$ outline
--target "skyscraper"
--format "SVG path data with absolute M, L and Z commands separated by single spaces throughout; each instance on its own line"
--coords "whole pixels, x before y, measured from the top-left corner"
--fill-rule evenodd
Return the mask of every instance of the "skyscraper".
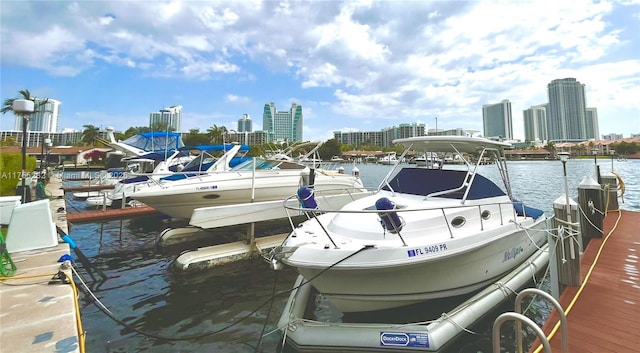
M 548 140 L 587 140 L 586 120 L 585 85 L 580 83 L 574 78 L 565 78 L 563 79 L 557 79 L 548 84 L 548 90 L 549 108 L 547 117 Z
M 28 131 L 56 132 L 59 118 L 59 109 L 61 102 L 57 100 L 49 98 L 46 104 L 38 104 L 39 102 L 36 98 L 36 109 L 33 114 L 29 116 Z M 15 130 L 22 130 L 22 117 L 16 115 L 15 126 Z
M 513 131 L 512 122 L 511 103 L 507 100 L 503 100 L 502 102 L 494 104 L 489 104 L 483 105 L 483 129 L 484 137 L 489 138 L 503 138 L 508 140 L 513 139 Z
M 525 140 L 532 142 L 535 141 L 547 141 L 546 111 L 548 104 L 543 104 L 530 107 L 530 108 L 523 111 L 524 126 Z
M 302 131 L 303 127 L 303 120 L 302 107 L 296 103 L 292 103 L 290 111 L 277 111 L 273 102 L 270 103 L 266 104 L 265 103 L 263 115 L 263 130 L 273 133 L 273 138 L 277 141 L 298 142 L 302 141 L 303 137 Z
M 181 131 L 182 105 L 173 105 L 156 112 L 150 113 L 149 127 L 157 124 L 161 124 L 165 125 L 174 131 L 179 132 Z
M 240 132 L 252 132 L 252 121 L 250 118 L 248 114 L 243 114 L 242 118 L 238 120 L 237 125 L 237 131 Z
M 585 115 L 586 135 L 587 139 L 600 139 L 599 129 L 598 124 L 598 119 L 597 108 L 585 108 Z

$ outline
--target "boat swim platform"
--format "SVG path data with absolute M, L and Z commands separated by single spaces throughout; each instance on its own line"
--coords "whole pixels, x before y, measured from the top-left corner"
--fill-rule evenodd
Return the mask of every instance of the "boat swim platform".
M 545 245 L 510 273 L 485 288 L 435 320 L 416 323 L 374 323 L 322 322 L 310 320 L 305 315 L 314 290 L 310 284 L 303 284 L 304 278 L 299 276 L 287 301 L 277 325 L 284 333 L 285 343 L 299 353 L 316 352 L 440 352 L 464 331 L 508 299 L 515 297 L 514 292 L 527 286 L 537 274 L 541 274 L 548 264 L 549 258 L 548 245 Z
M 77 223 L 90 222 L 100 220 L 104 220 L 125 218 L 139 216 L 154 214 L 159 214 L 160 212 L 149 206 L 144 205 L 144 206 L 129 207 L 103 210 L 96 210 L 72 213 L 67 213 L 66 218 L 69 223 Z
M 276 247 L 282 244 L 288 233 L 274 235 L 254 238 L 252 241 L 240 241 L 200 248 L 196 250 L 186 252 L 178 256 L 173 262 L 172 269 L 185 272 L 190 271 L 201 271 L 247 258 L 261 253 L 266 250 Z
M 591 238 L 582 256 L 581 265 L 582 287 L 566 287 L 558 300 L 567 315 L 567 321 L 569 352 L 590 352 L 605 353 L 640 352 L 640 212 L 636 211 L 619 210 L 610 212 L 604 217 L 603 238 Z M 554 310 L 542 328 L 547 338 L 558 322 L 558 313 Z M 552 352 L 561 352 L 562 342 L 559 327 L 550 341 Z M 537 341 L 530 352 L 542 352 Z M 589 275 L 592 265 L 593 269 Z
M 61 270 L 62 263 L 57 261 L 62 255 L 71 254 L 69 244 L 60 241 L 56 246 L 39 249 L 13 252 L 9 255 L 17 268 L 15 276 L 3 278 L 0 284 L 0 351 L 4 353 L 41 352 L 81 352 L 80 348 L 84 333 L 80 332 L 80 313 L 74 288 L 71 284 L 52 278 Z M 60 186 L 62 181 L 54 175 L 45 187 L 53 220 L 57 227 L 67 233 L 67 226 L 64 193 Z M 67 278 L 71 278 L 71 270 L 67 268 L 62 271 Z

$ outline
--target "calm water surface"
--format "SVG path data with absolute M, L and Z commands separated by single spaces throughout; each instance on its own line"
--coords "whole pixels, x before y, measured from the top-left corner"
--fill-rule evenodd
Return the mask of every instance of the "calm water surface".
M 87 352 L 255 352 L 261 331 L 267 333 L 273 331 L 288 295 L 279 295 L 270 306 L 269 300 L 274 292 L 284 292 L 290 290 L 297 274 L 290 268 L 274 273 L 262 259 L 246 260 L 203 273 L 187 275 L 171 272 L 171 263 L 184 248 L 169 250 L 156 248 L 156 238 L 168 225 L 159 215 L 140 218 L 99 223 L 71 225 L 70 234 L 86 256 L 109 278 L 102 283 L 91 285 L 95 295 L 118 319 L 136 329 L 156 337 L 151 338 L 118 324 L 101 311 L 86 295 L 81 297 L 82 320 L 87 336 Z M 558 161 L 518 161 L 508 163 L 514 195 L 527 204 L 552 214 L 554 200 L 564 194 L 563 164 Z M 623 178 L 626 188 L 623 209 L 640 210 L 640 159 L 622 162 L 613 161 L 613 170 Z M 513 309 L 511 303 L 475 327 L 477 334 L 464 336 L 446 352 L 491 352 L 489 327 L 498 313 Z M 569 195 L 577 201 L 577 187 L 586 175 L 596 177 L 594 160 L 583 159 L 567 161 Z M 359 164 L 362 179 L 368 187 L 375 187 L 389 170 L 387 166 Z M 315 315 L 322 320 L 339 321 L 343 315 L 322 302 Z M 259 352 L 278 352 L 279 334 L 273 333 L 261 340 Z M 602 173 L 612 171 L 612 160 L 597 160 Z M 68 200 L 69 212 L 85 209 L 81 201 Z M 486 173 L 496 175 L 491 166 L 485 166 Z M 351 166 L 345 166 L 346 172 L 350 172 Z

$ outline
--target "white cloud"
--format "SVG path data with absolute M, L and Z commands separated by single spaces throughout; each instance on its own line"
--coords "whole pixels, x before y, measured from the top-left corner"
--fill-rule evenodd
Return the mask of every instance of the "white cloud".
M 378 128 L 421 119 L 431 125 L 436 115 L 442 128 L 481 127 L 481 105 L 508 99 L 512 102 L 514 120 L 518 126 L 522 110 L 546 100 L 546 85 L 555 78 L 574 77 L 587 85 L 588 103 L 599 107 L 601 122 L 615 123 L 604 114 L 639 114 L 640 60 L 638 53 L 638 1 L 616 2 L 595 2 L 580 0 L 571 2 L 531 1 L 395 2 L 377 1 L 329 2 L 250 1 L 90 2 L 35 2 L 4 2 L 1 15 L 0 39 L 3 71 L 14 65 L 38 69 L 43 74 L 83 79 L 90 74 L 126 68 L 130 78 L 163 78 L 171 88 L 173 82 L 189 82 L 201 88 L 208 83 L 221 101 L 252 104 L 260 114 L 264 101 L 285 101 L 296 95 L 305 108 L 305 136 L 323 135 L 345 125 L 344 120 L 356 121 L 358 126 Z M 221 109 L 219 118 L 231 121 L 247 111 L 228 113 Z M 206 113 L 196 111 L 188 117 L 204 123 Z M 14 19 L 17 12 L 24 14 L 22 22 Z

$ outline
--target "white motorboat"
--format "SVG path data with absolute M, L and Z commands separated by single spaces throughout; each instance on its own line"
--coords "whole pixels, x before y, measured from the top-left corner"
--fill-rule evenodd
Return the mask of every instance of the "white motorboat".
M 347 174 L 321 169 L 314 169 L 280 155 L 277 159 L 254 158 L 239 165 L 226 172 L 215 172 L 186 179 L 169 182 L 165 182 L 134 193 L 131 197 L 174 218 L 189 220 L 196 208 L 250 203 L 267 201 L 282 200 L 297 190 L 302 185 L 313 185 L 316 191 L 324 191 L 333 189 L 340 193 L 345 189 L 363 188 L 363 184 L 359 177 L 359 173 Z
M 272 258 L 274 265 L 281 261 L 295 269 L 342 312 L 372 311 L 407 305 L 431 299 L 471 293 L 484 287 L 512 270 L 546 242 L 546 217 L 542 211 L 526 207 L 512 199 L 504 152 L 511 145 L 486 139 L 458 136 L 425 136 L 394 140 L 408 150 L 441 152 L 452 151 L 459 155 L 475 155 L 479 161 L 489 156 L 497 162 L 502 187 L 477 172 L 481 164 L 466 164 L 466 170 L 420 168 L 407 165 L 393 167 L 374 194 L 354 201 L 339 209 L 316 208 L 315 202 L 299 199 L 305 207 L 283 204 L 295 214 L 306 211 L 312 218 L 296 226 Z
M 106 203 L 107 207 L 122 207 L 122 200 L 130 201 L 130 196 L 135 192 L 156 185 L 162 180 L 168 181 L 179 180 L 216 171 L 227 171 L 248 158 L 243 156 L 249 151 L 249 146 L 237 144 L 221 144 L 219 145 L 203 145 L 182 147 L 174 152 L 174 154 L 165 159 L 160 156 L 156 159 L 142 158 L 131 158 L 128 162 L 143 165 L 150 163 L 153 170 L 149 173 L 135 173 L 117 183 L 114 189 L 87 199 L 87 205 L 92 207 L 101 206 Z M 188 163 L 182 164 L 184 156 L 188 156 Z M 193 152 L 198 156 L 192 157 Z
M 414 158 L 414 161 L 417 167 L 418 166 L 431 168 L 435 168 L 437 169 L 442 168 L 443 163 L 442 159 L 439 158 L 436 153 L 427 152 L 419 155 Z
M 399 159 L 397 157 L 396 152 L 391 152 L 386 155 L 378 159 L 378 163 L 380 164 L 387 165 L 394 165 L 399 163 Z

